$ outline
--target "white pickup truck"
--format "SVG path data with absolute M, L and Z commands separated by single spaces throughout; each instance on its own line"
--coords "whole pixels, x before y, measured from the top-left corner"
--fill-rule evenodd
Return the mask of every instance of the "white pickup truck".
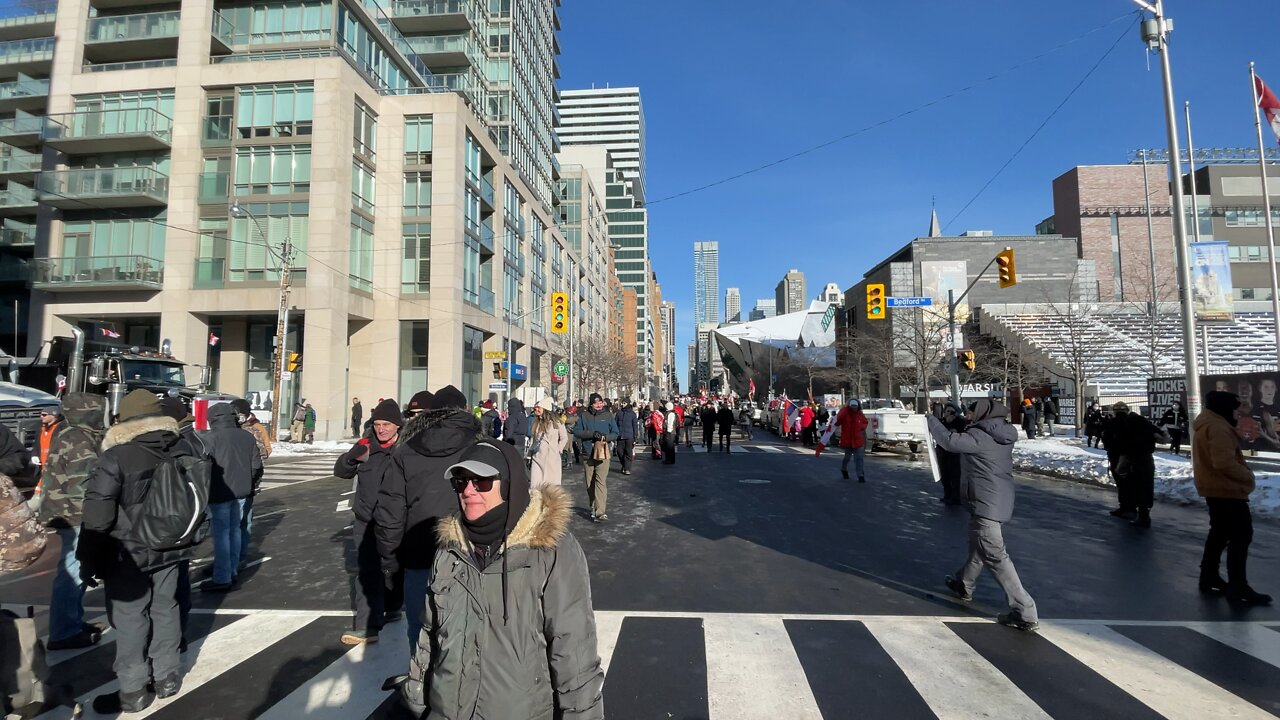
M 870 451 L 875 451 L 884 446 L 905 445 L 913 454 L 919 452 L 928 438 L 928 428 L 925 415 L 906 410 L 900 400 L 868 399 L 861 402 L 863 411 L 868 421 L 866 433 Z

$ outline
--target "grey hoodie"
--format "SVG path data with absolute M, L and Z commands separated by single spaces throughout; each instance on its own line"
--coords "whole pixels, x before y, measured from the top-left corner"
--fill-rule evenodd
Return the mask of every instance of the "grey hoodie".
M 935 416 L 927 415 L 931 435 L 940 449 L 962 455 L 962 494 L 971 513 L 976 516 L 998 522 L 1007 522 L 1012 516 L 1015 498 L 1012 455 L 1014 444 L 1018 437 L 1017 429 L 1002 417 L 989 417 L 970 424 L 964 432 L 952 432 Z

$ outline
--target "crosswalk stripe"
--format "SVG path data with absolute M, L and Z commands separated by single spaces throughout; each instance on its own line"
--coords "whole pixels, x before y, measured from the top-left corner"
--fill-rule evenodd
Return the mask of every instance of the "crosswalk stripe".
M 1280 633 L 1257 624 L 1238 622 L 1226 622 L 1224 623 L 1201 623 L 1189 625 L 1190 628 L 1224 644 L 1246 653 L 1277 667 L 1280 667 Z
M 895 661 L 940 720 L 966 720 L 989 715 L 992 708 L 1000 708 L 1000 717 L 1024 720 L 1051 720 L 1048 715 L 1002 673 L 940 622 L 931 623 L 901 624 L 867 620 L 865 625 Z
M 758 446 L 753 446 L 765 452 L 772 453 L 782 453 L 785 451 L 783 449 L 777 446 L 765 445 L 760 445 Z
M 358 645 L 258 717 L 262 720 L 291 720 L 304 717 L 310 720 L 345 720 L 369 716 L 380 706 L 390 693 L 382 690 L 382 684 L 386 677 L 406 672 L 409 649 L 404 619 L 383 628 L 376 645 Z
M 1259 720 L 1274 717 L 1110 628 L 1098 625 L 1076 625 L 1065 623 L 1042 623 L 1041 634 L 1092 668 L 1100 674 L 1170 720 L 1202 720 L 1206 718 L 1227 717 Z
M 597 644 L 603 670 L 607 673 L 610 661 L 617 643 L 618 637 L 625 614 L 618 612 L 597 611 L 595 615 L 597 632 Z
M 708 702 L 712 719 L 739 720 L 785 718 L 796 720 L 823 720 L 810 690 L 798 658 L 781 620 L 764 616 L 757 616 L 744 621 L 711 616 L 703 620 L 707 649 Z

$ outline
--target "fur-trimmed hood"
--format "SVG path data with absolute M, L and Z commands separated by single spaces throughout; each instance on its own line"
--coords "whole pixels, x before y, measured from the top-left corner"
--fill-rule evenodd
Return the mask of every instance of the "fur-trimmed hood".
M 116 446 L 129 442 L 145 434 L 153 432 L 169 432 L 176 436 L 180 433 L 177 421 L 167 416 L 148 416 L 133 419 L 119 423 L 108 430 L 102 444 L 102 448 L 104 451 Z
M 567 494 L 560 485 L 548 485 L 532 491 L 528 507 L 507 537 L 506 550 L 525 546 L 536 549 L 554 548 L 567 532 L 570 515 L 570 504 Z M 458 512 L 440 521 L 436 530 L 438 542 L 442 548 L 454 548 L 468 552 L 469 545 L 462 522 L 462 515 Z
M 453 407 L 429 410 L 409 421 L 400 432 L 397 446 L 409 446 L 415 451 L 427 456 L 449 455 L 483 437 L 481 425 L 479 421 L 470 410 Z M 438 430 L 442 432 L 425 433 L 427 430 Z

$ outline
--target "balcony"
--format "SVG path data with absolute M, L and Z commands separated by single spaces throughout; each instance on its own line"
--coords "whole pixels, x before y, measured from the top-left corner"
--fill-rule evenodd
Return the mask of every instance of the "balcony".
M 219 11 L 214 11 L 211 32 L 211 54 L 218 55 L 224 55 L 233 52 L 236 30 L 233 24 Z
M 169 177 L 151 167 L 123 167 L 64 170 L 41 173 L 40 180 L 41 201 L 51 206 L 64 209 L 146 207 L 163 206 L 167 204 L 168 185 Z
M 0 41 L 0 65 L 5 75 L 20 74 L 44 74 L 49 71 L 53 55 L 55 41 L 53 37 Z
M 36 229 L 34 225 L 23 225 L 6 220 L 0 230 L 0 247 L 7 248 L 29 248 L 34 247 L 36 236 Z
M 41 168 L 42 160 L 42 155 L 38 153 L 27 152 L 19 149 L 10 147 L 7 152 L 0 154 L 0 175 L 5 179 L 28 183 L 32 182 Z
M 197 258 L 193 283 L 193 289 L 222 289 L 225 285 L 225 258 Z
M 115 63 L 127 61 L 148 60 L 176 57 L 179 31 L 180 11 L 168 11 L 92 18 L 89 22 L 84 49 L 85 60 L 94 63 Z
M 469 33 L 455 35 L 411 37 L 406 40 L 412 52 L 421 57 L 428 66 L 446 67 L 481 66 L 483 57 L 478 46 Z
M 126 70 L 171 67 L 176 66 L 177 62 L 176 58 L 161 58 L 163 59 L 129 61 L 123 62 L 96 64 L 86 64 L 82 66 L 82 71 L 86 73 L 109 72 Z
M 29 287 L 32 281 L 32 269 L 29 262 L 20 260 L 15 262 L 10 262 L 0 263 L 0 283 L 7 284 L 15 284 L 19 283 Z
M 21 76 L 18 80 L 0 83 L 0 111 L 31 110 L 43 108 L 46 104 L 50 88 L 50 81 L 46 79 L 37 80 Z
M 56 13 L 56 0 L 28 0 L 24 2 L 11 4 L 7 7 L 0 9 L 0 31 L 0 40 L 9 40 L 33 37 L 53 36 L 54 32 Z
M 35 191 L 31 188 L 11 181 L 4 190 L 0 190 L 0 217 L 6 217 L 35 214 L 38 206 Z
M 468 31 L 476 28 L 477 5 L 476 0 L 397 0 L 391 3 L 390 14 L 398 28 L 403 32 L 413 34 L 428 32 L 453 31 Z
M 493 185 L 488 179 L 478 175 L 468 167 L 465 173 L 467 182 L 472 185 L 478 193 L 482 203 L 486 204 L 491 212 L 495 209 L 495 191 Z
M 70 155 L 163 150 L 169 150 L 173 123 L 171 119 L 151 107 L 130 109 L 87 111 L 50 115 L 44 133 L 45 144 Z
M 124 255 L 120 256 L 84 256 L 37 259 L 33 288 L 61 292 L 109 290 L 157 291 L 163 288 L 163 261 L 139 255 Z
M 479 306 L 481 310 L 491 315 L 495 313 L 495 297 L 494 293 L 491 289 L 481 288 L 479 292 Z
M 525 260 L 523 255 L 519 253 L 518 247 L 514 253 L 509 249 L 504 252 L 504 261 L 506 265 L 516 271 L 517 275 L 521 277 L 525 276 Z
M 22 116 L 20 117 L 0 119 L 0 141 L 12 145 L 29 147 L 38 144 L 43 134 L 44 118 L 35 116 Z

